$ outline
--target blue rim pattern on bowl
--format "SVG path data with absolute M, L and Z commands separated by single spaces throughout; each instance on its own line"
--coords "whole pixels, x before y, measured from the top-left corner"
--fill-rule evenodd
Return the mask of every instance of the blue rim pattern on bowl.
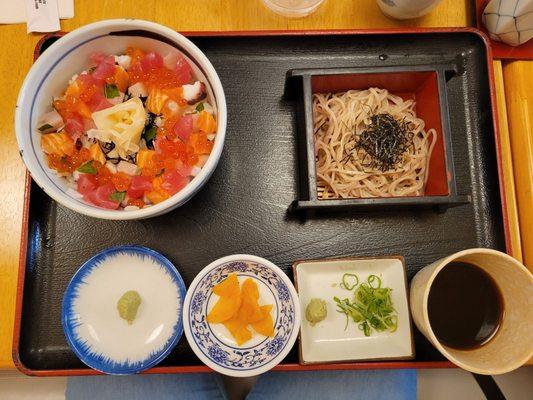
M 172 263 L 165 257 L 156 251 L 142 246 L 127 245 L 109 248 L 97 254 L 85 262 L 74 275 L 68 285 L 63 298 L 61 319 L 64 332 L 68 344 L 79 359 L 91 368 L 107 374 L 120 375 L 127 375 L 141 372 L 157 364 L 165 358 L 178 343 L 183 333 L 183 324 L 181 314 L 178 318 L 170 338 L 161 350 L 157 351 L 141 362 L 133 363 L 117 363 L 109 360 L 103 355 L 91 354 L 89 346 L 77 337 L 74 330 L 80 323 L 72 309 L 77 293 L 77 288 L 84 283 L 85 278 L 108 257 L 118 254 L 125 254 L 151 258 L 163 267 L 177 286 L 180 298 L 179 310 L 183 313 L 183 304 L 186 294 L 185 284 L 181 276 Z
M 207 273 L 194 288 L 190 296 L 191 300 L 189 308 L 183 311 L 188 314 L 190 332 L 195 344 L 204 356 L 223 369 L 238 371 L 252 371 L 265 366 L 277 357 L 291 341 L 291 337 L 295 328 L 295 303 L 285 282 L 269 267 L 259 262 L 227 262 L 218 266 Z M 257 345 L 250 347 L 233 347 L 220 341 L 213 333 L 206 320 L 207 308 L 211 291 L 213 286 L 227 277 L 231 273 L 236 273 L 240 276 L 251 276 L 266 285 L 271 291 L 275 293 L 277 314 L 275 318 L 275 338 L 267 338 Z

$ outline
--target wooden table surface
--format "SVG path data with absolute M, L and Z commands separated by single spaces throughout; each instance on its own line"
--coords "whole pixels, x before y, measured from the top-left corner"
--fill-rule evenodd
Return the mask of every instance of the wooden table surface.
M 533 61 L 511 61 L 503 64 L 503 76 L 505 84 L 505 97 L 511 148 L 513 160 L 513 168 L 516 191 L 516 197 L 523 261 L 530 271 L 533 271 L 533 78 Z
M 416 26 L 421 27 L 458 27 L 472 25 L 471 0 L 445 0 L 428 16 L 414 20 L 400 22 L 389 19 L 382 15 L 374 0 L 329 0 L 312 16 L 297 20 L 280 17 L 265 9 L 259 0 L 211 0 L 202 2 L 166 0 L 75 0 L 75 18 L 67 21 L 62 21 L 62 29 L 68 31 L 88 23 L 103 19 L 129 17 L 151 20 L 168 26 L 180 31 L 209 30 L 241 30 L 354 29 Z M 34 47 L 41 35 L 26 35 L 26 25 L 0 26 L 0 85 L 2 92 L 0 99 L 0 225 L 3 234 L 0 246 L 0 369 L 14 369 L 11 355 L 12 335 L 21 225 L 25 170 L 18 154 L 13 124 L 14 110 L 18 91 L 31 64 Z M 496 73 L 500 88 L 499 93 L 503 93 L 503 69 L 501 63 L 496 62 Z M 503 161 L 510 179 L 514 178 L 509 158 Z M 524 128 L 522 121 L 509 126 L 514 130 Z M 515 205 L 514 192 L 507 195 Z M 514 75 L 511 68 L 505 74 Z M 531 204 L 531 189 L 528 197 Z M 519 242 L 515 234 L 515 241 L 518 246 Z M 525 169 L 526 178 L 530 170 Z M 528 235 L 529 244 L 533 239 Z M 505 118 L 505 106 L 502 112 Z M 527 202 L 527 193 L 523 201 Z M 516 215 L 520 211 L 515 207 Z M 515 146 L 520 147 L 520 141 Z

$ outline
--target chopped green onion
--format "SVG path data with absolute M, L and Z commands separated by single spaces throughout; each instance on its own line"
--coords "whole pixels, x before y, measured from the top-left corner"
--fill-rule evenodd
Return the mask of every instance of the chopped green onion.
M 369 285 L 373 288 L 380 288 L 381 286 L 381 280 L 378 276 L 374 275 L 370 275 L 367 280 Z M 378 283 L 376 287 L 375 287 L 372 285 L 377 279 Z
M 84 173 L 93 174 L 93 175 L 97 173 L 97 172 L 96 168 L 92 165 L 92 160 L 89 160 L 77 168 L 77 171 Z
M 116 85 L 112 84 L 106 84 L 104 88 L 104 93 L 106 98 L 108 98 L 108 99 L 117 97 L 121 94 L 120 93 Z
M 366 321 L 358 325 L 358 328 L 363 331 L 365 336 L 370 336 L 370 328 L 367 322 Z
M 357 275 L 350 273 L 345 273 L 342 277 L 342 281 L 340 285 L 340 287 L 347 290 L 351 290 L 355 288 L 359 283 L 359 279 Z M 348 278 L 350 277 L 356 280 L 351 286 L 348 282 Z
M 358 278 L 354 274 L 343 274 L 341 286 L 350 290 L 355 288 L 352 300 L 346 299 L 333 298 L 337 306 L 337 311 L 346 315 L 347 321 L 351 318 L 358 326 L 365 336 L 370 336 L 372 328 L 379 332 L 386 331 L 393 332 L 397 330 L 398 321 L 398 317 L 393 305 L 391 297 L 392 289 L 382 287 L 382 282 L 381 278 L 375 275 L 370 275 L 365 282 L 359 284 L 358 279 L 356 284 L 350 285 L 346 277 Z M 345 329 L 347 329 L 347 323 Z
M 126 192 L 124 191 L 120 192 L 115 190 L 109 197 L 110 200 L 113 201 L 121 203 L 125 198 L 126 194 Z
M 37 129 L 41 132 L 42 132 L 46 131 L 54 127 L 51 126 L 53 125 L 47 124 L 43 124 L 42 126 Z
M 201 103 L 197 104 L 196 108 L 194 109 L 198 112 L 200 112 L 204 110 L 204 105 L 202 101 Z

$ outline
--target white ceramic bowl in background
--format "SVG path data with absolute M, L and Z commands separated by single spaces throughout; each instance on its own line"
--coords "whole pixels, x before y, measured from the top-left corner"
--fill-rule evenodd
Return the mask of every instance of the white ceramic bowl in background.
M 240 377 L 255 376 L 266 372 L 282 361 L 292 348 L 298 336 L 301 318 L 300 305 L 296 291 L 288 276 L 278 267 L 268 260 L 253 255 L 231 255 L 217 260 L 205 267 L 195 278 L 188 289 L 183 308 L 183 322 L 185 334 L 192 349 L 202 362 L 212 369 L 225 375 Z M 232 273 L 236 273 L 241 283 L 249 277 L 257 283 L 260 295 L 260 304 L 274 304 L 271 313 L 274 323 L 274 337 L 266 337 L 255 333 L 251 340 L 241 346 L 237 345 L 231 335 L 222 324 L 209 324 L 206 320 L 206 316 L 217 300 L 217 296 L 212 294 L 212 288 Z
M 442 0 L 377 0 L 378 5 L 384 14 L 392 18 L 403 20 L 406 19 L 419 18 L 433 10 Z
M 103 20 L 90 24 L 70 32 L 53 44 L 39 57 L 30 70 L 20 90 L 15 117 L 15 129 L 21 156 L 32 177 L 41 188 L 56 201 L 73 210 L 89 216 L 105 219 L 123 220 L 140 219 L 160 215 L 184 204 L 203 186 L 215 170 L 222 152 L 225 137 L 227 114 L 224 92 L 219 78 L 211 63 L 198 47 L 182 35 L 169 28 L 152 22 L 130 19 Z M 108 210 L 92 205 L 70 195 L 65 180 L 48 168 L 44 155 L 40 147 L 39 133 L 36 127 L 39 117 L 50 109 L 50 99 L 63 93 L 71 77 L 87 67 L 90 54 L 96 51 L 112 54 L 122 54 L 130 45 L 159 52 L 164 54 L 177 48 L 188 58 L 196 75 L 207 84 L 208 98 L 215 107 L 218 125 L 213 149 L 206 163 L 199 174 L 193 178 L 189 184 L 179 192 L 165 201 L 142 209 L 129 211 L 119 210 Z M 140 36 L 138 32 L 144 32 L 152 37 Z M 130 36 L 126 31 L 133 31 Z M 114 35 L 118 31 L 121 35 Z

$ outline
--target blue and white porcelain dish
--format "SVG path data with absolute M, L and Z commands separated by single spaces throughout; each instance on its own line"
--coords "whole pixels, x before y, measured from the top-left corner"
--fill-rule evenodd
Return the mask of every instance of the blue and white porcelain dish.
M 259 375 L 271 369 L 284 359 L 293 346 L 298 336 L 301 318 L 300 305 L 295 288 L 286 274 L 270 261 L 256 256 L 248 255 L 232 255 L 216 260 L 203 269 L 192 282 L 187 293 L 184 304 L 183 319 L 185 334 L 191 347 L 200 360 L 213 370 L 229 376 L 242 377 Z M 236 273 L 240 282 L 248 278 L 254 279 L 258 286 L 261 304 L 273 304 L 272 315 L 274 322 L 274 337 L 266 337 L 255 333 L 251 340 L 241 346 L 237 346 L 234 339 L 222 324 L 209 324 L 206 319 L 207 314 L 217 301 L 217 296 L 212 294 L 212 288 L 232 273 Z
M 67 341 L 74 352 L 85 364 L 94 369 L 107 374 L 122 375 L 138 373 L 155 365 L 164 359 L 178 342 L 183 334 L 182 313 L 186 289 L 182 278 L 172 263 L 165 257 L 153 250 L 139 246 L 119 246 L 107 249 L 97 254 L 84 263 L 72 278 L 65 292 L 62 307 L 62 324 Z M 130 324 L 119 316 L 116 304 L 123 294 L 130 290 L 136 290 L 142 299 L 134 321 Z

